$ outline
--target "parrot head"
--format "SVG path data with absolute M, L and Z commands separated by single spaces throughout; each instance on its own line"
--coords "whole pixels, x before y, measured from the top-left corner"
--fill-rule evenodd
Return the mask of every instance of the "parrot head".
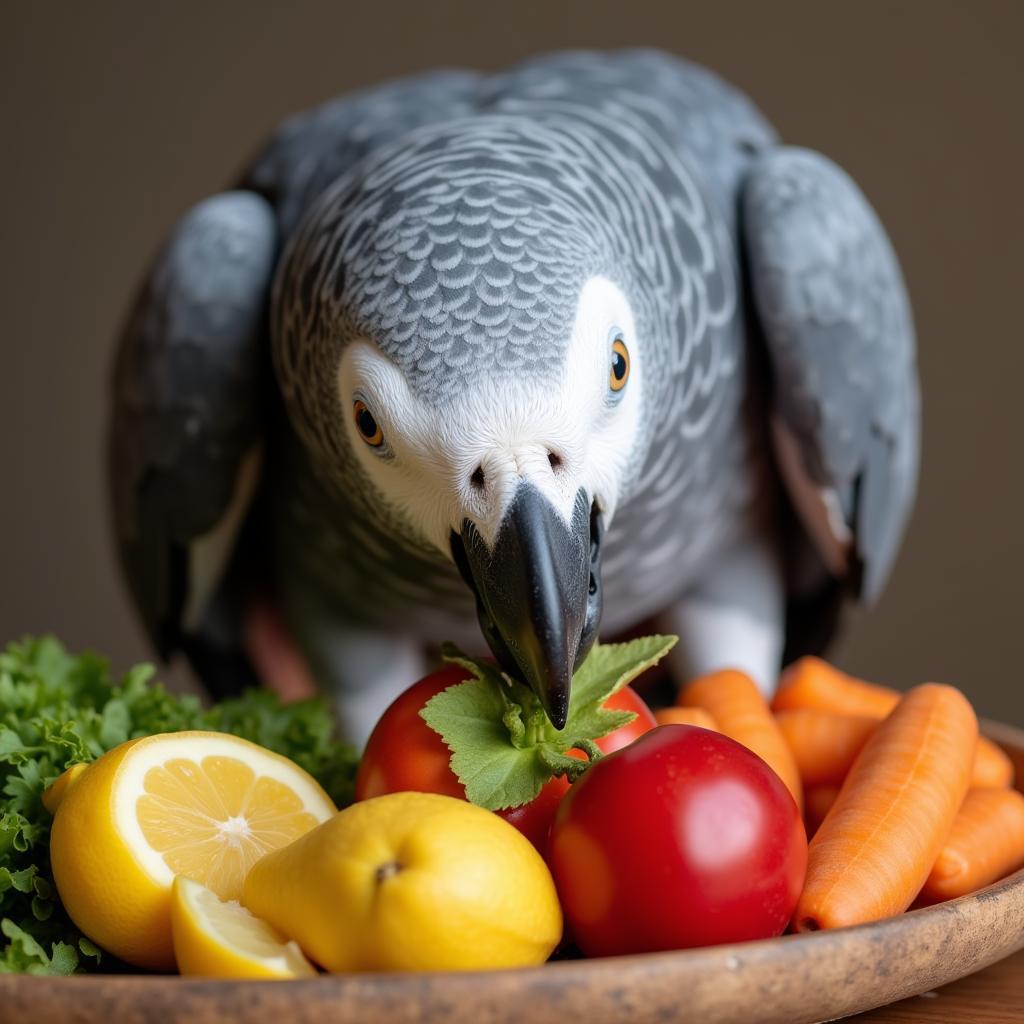
M 556 728 L 566 723 L 572 675 L 596 639 L 601 613 L 601 537 L 640 471 L 645 440 L 643 324 L 630 296 L 630 276 L 608 238 L 615 227 L 589 209 L 555 160 L 537 164 L 528 177 L 504 147 L 448 137 L 444 147 L 408 147 L 337 184 L 310 212 L 283 258 L 275 293 L 275 360 L 290 419 L 320 462 L 328 462 L 363 514 L 391 524 L 409 540 L 452 560 L 474 594 L 482 635 L 502 667 L 531 686 Z
M 474 594 L 482 633 L 499 663 L 533 687 L 555 726 L 565 725 L 571 676 L 594 642 L 601 615 L 600 557 L 603 526 L 614 512 L 637 437 L 641 365 L 627 299 L 608 279 L 593 276 L 581 286 L 565 344 L 507 371 L 489 365 L 485 372 L 452 376 L 441 394 L 418 392 L 409 374 L 370 336 L 348 344 L 337 375 L 348 442 L 377 501 L 389 507 L 428 543 L 452 558 Z

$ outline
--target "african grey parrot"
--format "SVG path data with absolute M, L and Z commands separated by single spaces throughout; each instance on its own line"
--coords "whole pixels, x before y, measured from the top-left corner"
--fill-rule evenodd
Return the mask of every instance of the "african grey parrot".
M 784 146 L 747 98 L 706 70 L 655 51 L 546 55 L 494 76 L 454 70 L 409 77 L 341 98 L 285 122 L 244 174 L 237 189 L 203 200 L 178 223 L 144 283 L 119 345 L 111 436 L 111 473 L 117 534 L 126 574 L 150 636 L 164 656 L 182 648 L 215 692 L 253 673 L 253 599 L 280 610 L 283 634 L 322 686 L 335 691 L 348 733 L 363 738 L 387 703 L 422 672 L 425 646 L 446 639 L 491 652 L 536 691 L 555 726 L 564 723 L 572 673 L 598 635 L 622 633 L 655 616 L 682 639 L 670 668 L 680 678 L 726 666 L 742 667 L 769 691 L 784 657 L 821 646 L 834 626 L 841 597 L 874 598 L 887 580 L 914 497 L 919 451 L 919 404 L 912 321 L 899 267 L 881 225 L 852 180 L 820 154 Z M 274 672 L 274 657 L 255 657 L 257 672 Z

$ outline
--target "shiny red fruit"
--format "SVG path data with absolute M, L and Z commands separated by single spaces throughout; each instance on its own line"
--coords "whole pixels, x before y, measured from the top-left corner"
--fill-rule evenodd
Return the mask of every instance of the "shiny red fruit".
M 398 791 L 433 792 L 465 799 L 464 788 L 449 767 L 451 752 L 440 737 L 420 717 L 419 712 L 432 696 L 471 677 L 464 668 L 452 665 L 425 677 L 400 695 L 385 712 L 371 735 L 361 761 L 355 785 L 355 794 L 357 801 Z M 554 814 L 570 786 L 564 778 L 553 778 L 533 801 L 521 807 L 497 812 L 519 830 L 543 853 L 546 847 Z M 631 723 L 596 741 L 599 748 L 606 754 L 619 750 L 656 726 L 653 714 L 641 698 L 629 687 L 625 687 L 604 704 L 609 709 L 634 711 L 638 715 Z
M 419 713 L 430 698 L 447 688 L 470 679 L 470 674 L 462 667 L 451 665 L 418 681 L 400 695 L 387 709 L 373 730 L 360 762 L 355 785 L 356 801 L 400 791 L 431 792 L 465 799 L 464 788 L 449 767 L 451 753 L 440 736 L 426 725 Z
M 559 805 L 547 856 L 569 925 L 580 949 L 589 956 L 641 953 L 767 938 L 781 934 L 790 920 L 803 884 L 807 861 L 807 840 L 800 814 L 784 784 L 759 757 L 724 735 L 688 726 L 667 725 L 655 729 L 624 750 L 593 765 Z

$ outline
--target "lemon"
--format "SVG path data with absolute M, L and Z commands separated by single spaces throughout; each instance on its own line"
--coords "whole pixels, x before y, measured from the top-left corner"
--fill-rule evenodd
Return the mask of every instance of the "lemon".
M 41 799 L 45 809 L 52 815 L 56 813 L 56 810 L 70 786 L 78 777 L 84 771 L 88 768 L 88 764 L 74 764 L 66 769 L 43 793 Z
M 183 974 L 222 978 L 254 978 L 285 979 L 316 975 L 315 970 L 294 942 L 290 942 L 235 901 L 221 901 L 213 891 L 180 874 L 175 878 L 172 889 L 171 915 L 174 949 L 179 970 Z
M 244 881 L 242 904 L 297 942 L 308 956 L 329 970 L 463 970 L 526 966 L 544 962 L 561 937 L 562 919 L 554 884 L 545 862 L 525 837 L 495 814 L 458 799 L 434 794 L 401 792 L 359 802 L 256 864 Z
M 312 777 L 288 759 L 231 735 L 208 732 L 182 732 L 154 736 L 124 743 L 81 770 L 58 790 L 60 778 L 50 790 L 50 804 L 57 803 L 50 845 L 53 872 L 60 898 L 75 924 L 95 943 L 129 963 L 153 969 L 174 969 L 170 914 L 172 881 L 183 873 L 209 887 L 222 899 L 237 899 L 247 870 L 263 855 L 299 837 L 335 813 L 334 805 Z

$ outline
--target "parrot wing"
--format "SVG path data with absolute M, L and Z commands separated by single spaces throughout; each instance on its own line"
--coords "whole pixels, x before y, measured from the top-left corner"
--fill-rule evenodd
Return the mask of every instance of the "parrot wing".
M 915 496 L 919 456 L 920 410 L 912 319 L 901 272 L 886 234 L 861 192 L 844 172 L 818 153 L 779 147 L 755 162 L 742 194 L 744 237 L 756 313 L 769 355 L 773 379 L 773 428 L 778 464 L 794 506 L 828 569 L 866 602 L 876 599 L 889 575 Z
M 164 659 L 194 636 L 221 581 L 256 488 L 270 377 L 266 306 L 278 245 L 274 211 L 264 199 L 248 191 L 222 193 L 200 203 L 181 219 L 147 274 L 121 337 L 115 366 L 109 464 L 117 544 L 130 587 L 152 641 Z

